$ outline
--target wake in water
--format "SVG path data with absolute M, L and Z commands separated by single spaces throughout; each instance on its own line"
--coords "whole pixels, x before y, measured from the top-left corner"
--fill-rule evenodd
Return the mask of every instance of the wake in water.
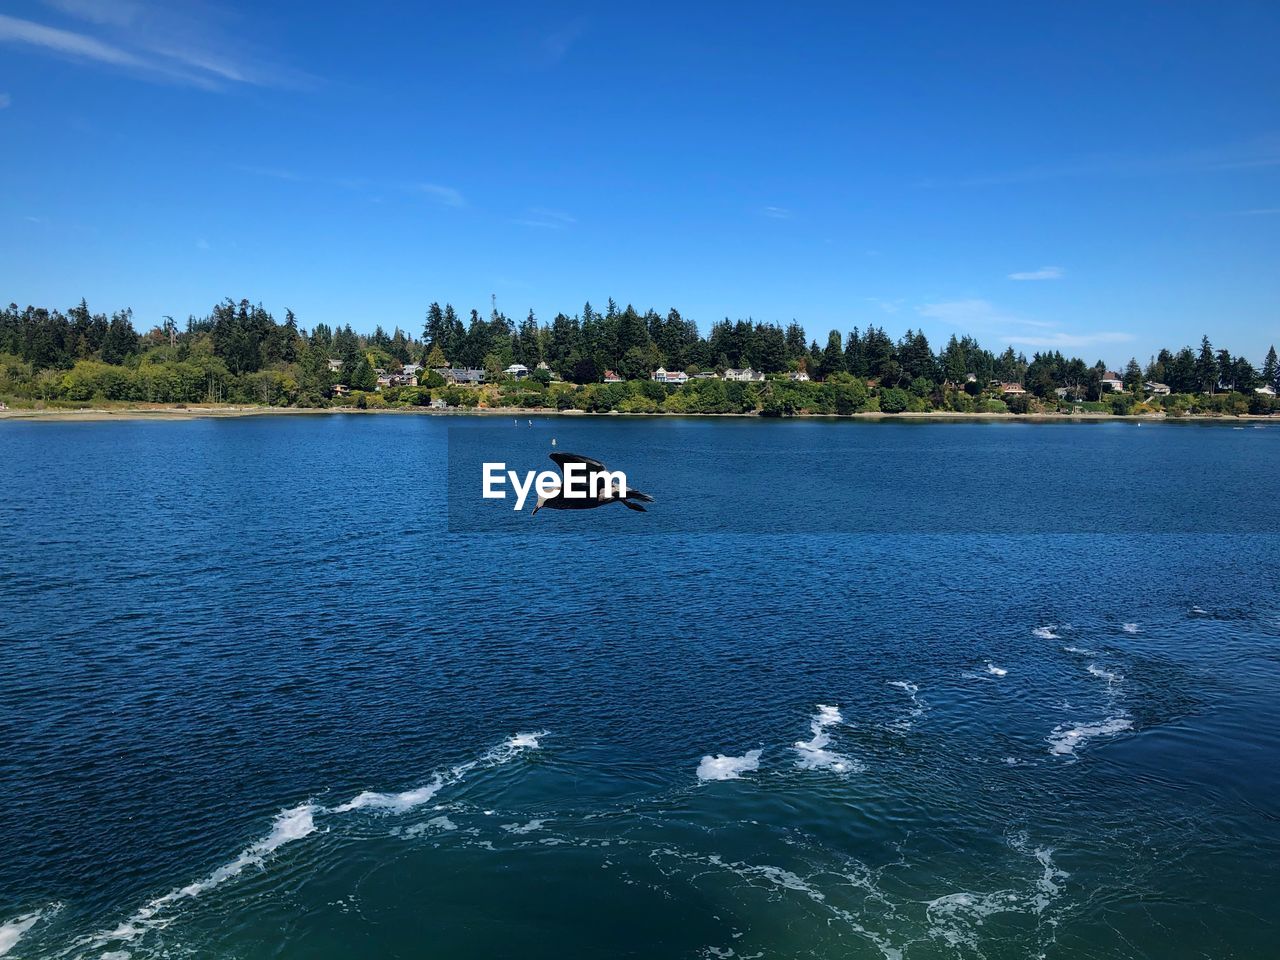
M 1057 632 L 1057 625 L 1050 625 L 1038 627 L 1032 630 L 1032 634 L 1040 639 L 1049 640 L 1061 639 Z
M 911 730 L 916 720 L 925 715 L 927 711 L 927 706 L 919 696 L 919 688 L 916 684 L 905 681 L 889 681 L 887 685 L 902 690 L 910 698 L 910 709 L 905 717 L 887 724 L 887 728 L 899 733 L 905 733 Z
M 19 916 L 0 925 L 0 957 L 9 953 L 26 933 L 47 914 L 56 913 L 60 908 L 59 903 L 47 908 L 30 912 Z
M 478 759 L 452 768 L 447 775 L 437 774 L 427 785 L 399 793 L 362 792 L 348 802 L 329 809 L 309 802 L 282 811 L 277 815 L 268 834 L 243 850 L 233 859 L 202 878 L 152 900 L 115 928 L 80 941 L 75 946 L 98 950 L 115 943 L 131 943 L 151 929 L 162 929 L 175 919 L 176 908 L 185 901 L 191 900 L 238 876 L 251 867 L 264 868 L 274 853 L 286 844 L 305 838 L 316 831 L 317 816 L 336 816 L 365 810 L 387 814 L 403 813 L 426 802 L 445 786 L 457 783 L 473 768 L 496 766 L 507 762 L 526 750 L 537 749 L 544 732 L 515 735 L 488 751 Z M 15 940 L 40 917 L 36 916 L 15 935 Z M 0 927 L 0 947 L 4 929 Z
M 715 781 L 740 779 L 742 774 L 758 770 L 762 749 L 749 751 L 744 755 L 739 757 L 720 755 L 713 756 L 709 755 L 703 756 L 697 769 L 697 776 L 700 781 Z
M 855 761 L 827 749 L 830 743 L 830 736 L 828 729 L 844 721 L 837 707 L 818 704 L 816 713 L 811 719 L 810 729 L 813 737 L 807 741 L 798 741 L 793 745 L 799 756 L 797 766 L 806 769 L 827 769 L 840 774 L 859 771 L 863 768 Z
M 1106 683 L 1106 698 L 1111 707 L 1111 716 L 1096 722 L 1057 726 L 1046 739 L 1049 744 L 1049 753 L 1058 756 L 1077 756 L 1076 751 L 1091 741 L 1101 737 L 1110 737 L 1133 729 L 1133 723 L 1125 711 L 1116 709 L 1116 704 L 1122 695 L 1121 685 L 1124 679 L 1123 675 L 1103 668 L 1095 663 L 1090 663 L 1087 668 L 1089 674 Z

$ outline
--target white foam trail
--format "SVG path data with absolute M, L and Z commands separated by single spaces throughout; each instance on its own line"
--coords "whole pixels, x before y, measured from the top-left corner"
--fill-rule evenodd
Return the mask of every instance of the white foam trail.
M 402 813 L 429 801 L 445 784 L 439 776 L 429 784 L 412 790 L 396 793 L 385 793 L 370 791 L 363 791 L 351 800 L 334 808 L 332 812 L 341 813 L 364 809 L 372 809 L 395 813 Z
M 520 835 L 528 834 L 536 831 L 542 828 L 550 820 L 540 819 L 531 819 L 527 823 L 521 824 L 512 823 L 501 825 L 501 828 L 509 833 Z
M 267 836 L 245 848 L 236 858 L 221 866 L 205 877 L 153 900 L 114 930 L 94 938 L 94 943 L 100 945 L 107 942 L 132 940 L 151 927 L 163 927 L 167 921 L 158 915 L 174 904 L 180 901 L 197 897 L 227 880 L 235 877 L 251 866 L 262 866 L 270 855 L 281 846 L 309 835 L 315 830 L 314 815 L 319 808 L 308 803 L 281 811 L 275 819 Z
M 45 910 L 37 910 L 21 915 L 0 925 L 0 957 L 8 954 L 19 941 L 45 914 Z M 58 906 L 51 908 L 56 912 Z
M 453 768 L 449 777 L 436 776 L 428 785 L 399 793 L 364 791 L 346 803 L 330 809 L 307 803 L 281 811 L 275 819 L 268 835 L 246 848 L 235 858 L 201 879 L 154 899 L 113 930 L 81 941 L 97 948 L 114 941 L 131 941 L 149 929 L 165 926 L 171 919 L 162 915 L 172 906 L 182 901 L 196 897 L 237 876 L 249 867 L 264 865 L 268 857 L 282 845 L 307 836 L 316 831 L 315 818 L 317 814 L 338 814 L 368 809 L 395 813 L 407 811 L 428 801 L 443 787 L 458 782 L 469 771 L 478 766 L 496 766 L 510 761 L 525 750 L 540 748 L 539 738 L 547 735 L 545 730 L 534 733 L 518 733 L 485 753 L 481 758 Z
M 797 761 L 797 765 L 806 769 L 828 769 L 838 773 L 845 773 L 859 769 L 859 765 L 848 758 L 826 749 L 830 743 L 830 736 L 826 728 L 842 723 L 843 719 L 837 707 L 819 704 L 810 724 L 812 738 L 807 741 L 798 741 L 793 745 L 800 757 Z
M 1032 631 L 1033 635 L 1041 639 L 1050 640 L 1061 639 L 1056 632 L 1057 626 L 1051 625 L 1034 628 Z
M 713 756 L 709 755 L 703 756 L 697 769 L 698 780 L 709 781 L 739 779 L 743 773 L 758 771 L 761 749 L 749 751 L 741 757 L 721 755 Z
M 1124 679 L 1123 675 L 1118 674 L 1104 669 L 1100 667 L 1095 663 L 1090 663 L 1087 669 L 1090 674 L 1098 678 L 1106 681 L 1109 685 L 1117 683 Z
M 1049 752 L 1054 755 L 1075 755 L 1075 751 L 1091 740 L 1101 736 L 1111 736 L 1132 729 L 1134 724 L 1128 717 L 1116 716 L 1094 724 L 1082 724 L 1070 728 L 1060 725 L 1046 738 L 1050 746 Z
M 1189 613 L 1194 616 L 1204 616 L 1208 614 L 1208 611 L 1197 605 L 1190 608 Z
M 1087 656 L 1094 656 L 1095 652 L 1091 650 L 1074 646 L 1064 646 L 1063 650 L 1070 653 Z
M 1008 671 L 1006 668 L 999 667 L 989 662 L 986 663 L 986 668 L 989 673 L 996 676 L 1002 677 L 1007 675 Z
M 1140 632 L 1140 626 L 1138 623 L 1130 622 L 1126 622 L 1121 625 L 1124 632 L 1128 634 L 1136 634 Z
M 927 711 L 925 705 L 918 696 L 919 689 L 916 684 L 905 681 L 889 681 L 888 685 L 904 691 L 909 697 L 911 701 L 911 708 L 905 718 L 890 723 L 885 725 L 890 729 L 900 733 L 906 733 L 912 729 L 914 720 L 924 715 Z

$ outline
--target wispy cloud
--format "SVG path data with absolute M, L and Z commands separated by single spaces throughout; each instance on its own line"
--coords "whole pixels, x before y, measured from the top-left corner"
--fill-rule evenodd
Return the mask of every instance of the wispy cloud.
M 1009 185 L 1066 179 L 1116 176 L 1122 177 L 1219 172 L 1280 166 L 1280 134 L 1270 134 L 1247 141 L 1191 150 L 1146 155 L 1094 154 L 1047 164 L 1032 165 L 988 174 L 960 177 L 929 178 L 918 185 L 928 188 Z
M 1056 280 L 1061 279 L 1064 275 L 1063 268 L 1054 266 L 1046 266 L 1032 271 L 1016 272 L 1008 274 L 1008 279 L 1019 281 L 1033 281 Z
M 78 30 L 0 14 L 0 42 L 25 46 L 62 58 L 127 70 L 147 80 L 193 86 L 207 90 L 224 90 L 240 85 L 301 88 L 314 85 L 314 77 L 279 65 L 279 58 L 253 47 L 250 29 L 231 30 L 235 18 L 209 5 L 162 4 L 140 0 L 45 0 L 45 4 L 60 14 L 81 22 Z
M 904 300 L 903 298 L 898 298 L 891 300 L 887 300 L 875 297 L 866 297 L 864 301 L 874 304 L 883 312 L 889 314 L 895 314 L 900 310 Z
M 379 195 L 371 197 L 376 202 L 382 202 L 384 198 L 380 194 L 389 192 L 424 198 L 443 207 L 460 208 L 467 206 L 466 197 L 455 188 L 435 183 L 392 181 L 350 176 L 343 177 L 305 174 L 288 168 L 236 164 L 233 168 L 249 175 L 303 185 L 316 185 L 333 189 L 366 192 Z
M 0 92 L 0 109 L 8 108 L 12 102 L 10 94 L 6 92 Z
M 466 205 L 465 199 L 459 191 L 450 187 L 432 183 L 418 183 L 409 185 L 408 189 L 424 196 L 444 206 L 455 208 L 460 208 Z
M 1127 342 L 1135 339 L 1132 334 L 1123 332 L 1102 331 L 1098 332 L 1080 333 L 1057 332 L 1043 336 L 1007 335 L 1002 338 L 1011 344 L 1043 348 L 1078 348 L 1104 344 Z
M 520 218 L 513 219 L 511 223 L 530 227 L 552 229 L 563 229 L 577 223 L 577 219 L 565 212 L 548 208 L 538 207 L 527 208 L 525 215 Z
M 785 220 L 792 219 L 793 214 L 790 209 L 778 206 L 765 206 L 760 211 L 763 216 L 774 219 Z
M 1132 334 L 1118 331 L 1102 331 L 1080 332 L 1061 329 L 1059 324 L 1020 316 L 1001 309 L 981 298 L 924 304 L 916 309 L 921 316 L 938 321 L 961 332 L 985 332 L 1010 345 L 1055 349 L 1078 348 L 1102 344 L 1125 342 L 1135 339 Z

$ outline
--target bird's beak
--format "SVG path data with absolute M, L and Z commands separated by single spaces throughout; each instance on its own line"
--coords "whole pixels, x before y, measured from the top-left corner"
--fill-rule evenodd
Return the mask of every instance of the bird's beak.
M 538 512 L 542 505 L 539 501 L 535 506 L 532 512 L 531 511 L 531 516 L 534 516 Z

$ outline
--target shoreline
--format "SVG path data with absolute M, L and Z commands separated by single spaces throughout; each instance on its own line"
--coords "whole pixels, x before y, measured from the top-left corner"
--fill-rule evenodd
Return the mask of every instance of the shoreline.
M 623 413 L 612 411 L 604 413 L 536 408 L 482 408 L 439 410 L 422 408 L 362 409 L 343 407 L 307 408 L 232 405 L 224 406 L 157 406 L 101 407 L 78 409 L 11 409 L 0 411 L 0 422 L 19 421 L 107 422 L 112 421 L 174 421 L 271 416 L 379 415 L 436 416 L 511 416 L 516 418 L 547 417 L 728 418 L 784 420 L 820 419 L 856 421 L 933 421 L 937 422 L 992 421 L 1055 423 L 1110 422 L 1201 423 L 1257 423 L 1280 422 L 1280 415 L 1225 415 L 1172 417 L 1161 415 L 1120 415 L 1101 413 L 1060 414 L 964 413 L 941 411 L 896 413 L 866 412 L 847 415 L 827 414 L 800 414 L 777 418 L 766 418 L 757 413 Z

